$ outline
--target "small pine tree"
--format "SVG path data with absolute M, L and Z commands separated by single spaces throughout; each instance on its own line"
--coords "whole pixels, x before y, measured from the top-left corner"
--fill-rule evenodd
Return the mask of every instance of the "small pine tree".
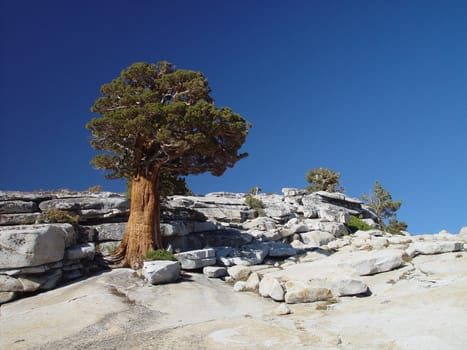
M 316 168 L 309 170 L 306 174 L 306 180 L 311 185 L 306 188 L 310 192 L 324 191 L 331 192 L 344 192 L 344 188 L 340 184 L 340 173 L 334 171 L 330 169 L 322 168 Z
M 402 204 L 402 200 L 394 201 L 391 195 L 386 189 L 384 189 L 379 181 L 376 181 L 373 190 L 373 192 L 368 195 L 362 195 L 362 198 L 373 211 L 376 215 L 378 224 L 384 229 L 389 231 L 389 228 L 398 232 L 403 229 L 403 230 L 407 229 L 407 224 L 403 222 L 398 222 L 396 218 L 396 213 Z M 389 219 L 389 223 L 390 224 L 386 225 L 385 220 Z M 396 229 L 399 227 L 399 230 Z

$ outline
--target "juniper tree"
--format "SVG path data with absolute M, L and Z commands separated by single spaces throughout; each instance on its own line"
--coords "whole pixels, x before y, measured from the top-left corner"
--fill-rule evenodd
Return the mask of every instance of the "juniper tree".
M 207 80 L 201 72 L 177 69 L 170 62 L 159 62 L 155 64 L 143 63 L 136 63 L 123 70 L 120 75 L 109 83 L 103 84 L 100 90 L 101 94 L 90 110 L 98 115 L 86 125 L 92 135 L 91 144 L 95 149 L 103 152 L 93 158 L 92 162 L 96 167 L 107 171 L 107 178 L 123 178 L 131 181 L 131 203 L 129 220 L 122 240 L 114 255 L 114 260 L 124 266 L 137 267 L 141 265 L 141 256 L 153 248 L 163 249 L 163 244 L 160 226 L 160 208 L 161 178 L 184 176 L 209 172 L 216 176 L 222 175 L 225 171 L 248 154 L 239 152 L 245 140 L 251 125 L 238 114 L 226 107 L 216 107 L 210 94 L 211 90 Z

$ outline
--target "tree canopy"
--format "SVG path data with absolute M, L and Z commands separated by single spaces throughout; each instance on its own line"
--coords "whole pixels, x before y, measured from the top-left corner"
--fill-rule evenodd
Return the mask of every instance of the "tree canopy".
M 375 213 L 379 224 L 385 229 L 392 233 L 396 233 L 407 229 L 407 223 L 397 221 L 396 217 L 396 213 L 402 205 L 402 201 L 400 200 L 394 201 L 389 191 L 383 188 L 380 182 L 376 181 L 374 185 L 373 192 L 368 195 L 362 195 L 362 198 Z M 386 226 L 385 220 L 389 219 L 389 224 Z
M 210 172 L 214 175 L 219 175 L 248 154 L 237 152 L 244 143 L 250 124 L 228 107 L 216 108 L 210 95 L 208 82 L 202 73 L 188 70 L 177 70 L 170 62 L 161 62 L 154 64 L 136 63 L 121 72 L 120 76 L 101 87 L 101 96 L 92 107 L 92 111 L 102 116 L 93 119 L 87 125 L 93 136 L 91 144 L 94 148 L 105 152 L 93 158 L 93 164 L 97 167 L 108 171 L 108 178 L 130 178 L 136 175 L 148 176 L 157 167 L 165 174 L 181 176 Z
M 334 171 L 330 169 L 324 168 L 316 168 L 309 170 L 306 174 L 306 180 L 311 185 L 306 188 L 310 192 L 324 191 L 331 192 L 343 192 L 344 190 L 340 183 L 340 173 Z

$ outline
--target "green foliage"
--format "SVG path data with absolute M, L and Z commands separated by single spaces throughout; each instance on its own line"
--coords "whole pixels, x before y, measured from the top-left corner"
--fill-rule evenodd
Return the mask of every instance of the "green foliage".
M 376 181 L 374 187 L 373 192 L 368 195 L 362 195 L 362 198 L 372 210 L 373 210 L 377 217 L 378 224 L 380 224 L 384 230 L 388 229 L 391 223 L 387 227 L 384 220 L 391 218 L 396 221 L 393 222 L 391 229 L 395 231 L 400 232 L 399 226 L 407 229 L 407 224 L 400 222 L 400 223 L 395 219 L 397 210 L 399 209 L 402 204 L 402 200 L 393 201 L 391 194 L 385 189 L 381 186 L 380 182 Z
M 184 178 L 168 174 L 162 174 L 160 177 L 159 189 L 159 193 L 162 198 L 166 198 L 172 195 L 183 195 L 187 196 L 194 195 L 192 191 L 188 186 Z M 131 198 L 131 180 L 128 180 L 126 184 L 127 191 L 126 193 L 128 198 Z
M 344 192 L 344 188 L 340 184 L 340 174 L 330 169 L 322 168 L 316 168 L 309 170 L 306 174 L 306 180 L 311 185 L 306 188 L 310 192 L 324 191 L 331 192 Z
M 357 217 L 352 215 L 350 215 L 347 225 L 352 232 L 355 232 L 359 230 L 363 231 L 367 231 L 372 229 L 372 227 L 368 224 Z
M 265 214 L 264 210 L 265 206 L 263 202 L 259 199 L 251 195 L 247 195 L 245 199 L 245 204 L 247 205 L 252 209 L 256 210 L 259 216 L 264 216 Z
M 397 220 L 396 217 L 392 217 L 389 219 L 389 223 L 387 227 L 386 228 L 387 232 L 394 234 L 399 234 L 403 233 L 400 231 L 406 231 L 408 226 L 405 222 Z
M 161 196 L 165 197 L 173 195 L 183 195 L 188 196 L 193 195 L 192 190 L 188 186 L 187 181 L 183 178 L 168 174 L 165 174 L 161 176 L 160 182 L 160 186 L 159 184 Z
M 116 251 L 118 248 L 118 244 L 116 243 L 112 243 L 110 244 L 105 246 L 105 249 L 107 253 L 107 255 L 113 255 Z
M 251 125 L 228 107 L 216 108 L 210 95 L 211 90 L 206 79 L 202 73 L 188 70 L 178 70 L 169 62 L 159 62 L 155 64 L 143 63 L 136 63 L 121 72 L 120 76 L 101 87 L 101 97 L 97 99 L 91 110 L 100 116 L 91 120 L 86 126 L 92 134 L 91 144 L 97 151 L 104 151 L 91 161 L 98 168 L 108 171 L 107 178 L 123 178 L 130 179 L 136 176 L 144 176 L 148 178 L 153 173 L 180 176 L 209 172 L 217 176 L 222 175 L 227 168 L 232 167 L 239 160 L 247 156 L 247 153 L 238 153 L 245 140 Z
M 69 223 L 73 224 L 78 223 L 79 219 L 79 215 L 72 215 L 66 211 L 58 209 L 51 209 L 46 211 L 41 215 L 41 216 L 38 221 L 40 223 Z
M 162 260 L 177 261 L 177 260 L 174 255 L 170 252 L 165 250 L 159 249 L 157 250 L 151 250 L 146 253 L 143 257 L 143 260 L 146 261 Z
M 259 186 L 255 186 L 255 187 L 250 188 L 248 192 L 249 194 L 253 195 L 257 195 L 261 192 L 261 188 Z

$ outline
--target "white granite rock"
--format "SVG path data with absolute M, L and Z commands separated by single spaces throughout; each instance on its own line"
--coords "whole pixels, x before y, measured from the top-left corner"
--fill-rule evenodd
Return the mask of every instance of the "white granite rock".
M 374 274 L 389 271 L 399 267 L 403 264 L 404 251 L 393 249 L 383 249 L 385 250 L 369 251 L 361 251 L 356 254 L 346 257 L 338 266 L 347 266 L 352 268 L 361 276 Z
M 227 271 L 230 276 L 236 280 L 246 280 L 249 276 L 251 274 L 251 270 L 249 267 L 240 265 L 236 265 L 228 268 Z
M 289 281 L 285 283 L 286 292 L 285 295 L 285 302 L 289 304 L 302 303 L 309 303 L 317 301 L 323 301 L 331 299 L 333 297 L 332 293 L 330 289 L 319 286 L 312 283 L 308 283 L 303 281 Z
M 269 297 L 276 301 L 283 301 L 284 299 L 284 291 L 282 286 L 278 279 L 269 277 L 269 275 L 265 275 L 261 281 L 259 285 L 259 294 L 264 297 Z
M 95 245 L 92 243 L 83 243 L 76 245 L 72 246 L 65 250 L 65 259 L 80 259 L 93 260 L 95 255 Z
M 274 314 L 279 316 L 291 314 L 292 313 L 290 309 L 286 303 L 282 303 L 274 310 Z
M 42 225 L 14 226 L 0 227 L 0 246 L 2 250 L 2 254 L 0 254 L 0 268 L 14 268 L 40 265 L 62 260 L 64 256 L 68 231 L 64 229 L 64 225 L 51 225 L 46 224 Z M 72 225 L 67 225 L 72 231 Z
M 237 292 L 241 292 L 248 291 L 248 289 L 245 281 L 236 281 L 233 287 L 233 291 Z
M 332 241 L 336 239 L 335 238 L 331 233 L 323 231 L 311 231 L 309 232 L 301 233 L 300 235 L 302 240 L 305 245 L 312 246 L 321 246 L 327 244 Z
M 157 260 L 155 261 L 146 261 L 143 263 L 142 274 L 146 279 L 150 283 L 154 285 L 175 282 L 179 278 L 180 272 L 180 263 L 177 261 L 165 261 Z
M 203 274 L 209 278 L 218 278 L 226 276 L 228 274 L 227 272 L 227 268 L 223 267 L 211 266 L 207 266 L 203 268 Z
M 246 282 L 246 288 L 251 291 L 257 291 L 259 287 L 260 282 L 260 278 L 258 274 L 259 273 L 254 272 L 250 274 Z
M 419 254 L 428 255 L 445 253 L 449 252 L 462 251 L 464 248 L 464 243 L 457 241 L 418 241 L 413 243 L 412 243 L 406 251 L 409 256 L 413 257 Z
M 216 265 L 216 250 L 212 248 L 207 249 L 195 250 L 174 254 L 175 258 L 181 263 L 182 270 L 183 269 L 189 270 L 202 268 L 206 266 Z

